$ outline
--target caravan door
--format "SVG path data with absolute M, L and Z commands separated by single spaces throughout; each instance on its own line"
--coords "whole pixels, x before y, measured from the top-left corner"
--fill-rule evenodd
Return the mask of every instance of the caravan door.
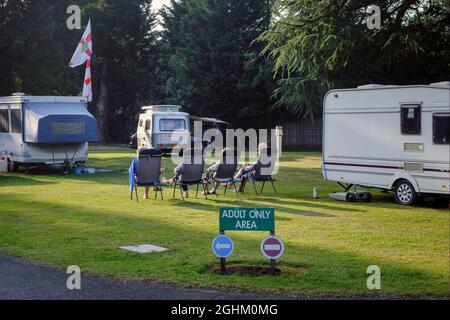
M 153 146 L 152 138 L 153 134 L 152 135 L 153 127 L 153 118 L 151 114 L 141 114 L 139 120 L 137 134 L 137 142 L 138 148 L 152 148 Z

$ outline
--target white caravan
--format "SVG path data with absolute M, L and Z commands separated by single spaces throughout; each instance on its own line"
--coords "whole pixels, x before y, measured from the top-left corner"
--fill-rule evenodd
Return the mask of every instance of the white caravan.
M 327 93 L 324 100 L 323 162 L 322 167 L 324 178 L 330 181 L 336 181 L 348 191 L 353 186 L 375 187 L 385 190 L 393 190 L 398 203 L 405 205 L 412 205 L 421 194 L 450 195 L 450 82 L 442 82 L 429 85 L 397 86 L 368 85 L 353 89 L 333 90 Z
M 0 155 L 4 154 L 8 160 L 9 170 L 16 171 L 19 165 L 25 166 L 47 164 L 61 164 L 82 163 L 88 160 L 88 142 L 97 142 L 97 128 L 95 118 L 88 112 L 86 99 L 79 97 L 62 97 L 28 96 L 21 94 L 15 94 L 7 97 L 0 97 Z
M 155 148 L 159 149 L 164 153 L 170 153 L 174 147 L 179 144 L 189 144 L 191 140 L 190 129 L 190 121 L 189 114 L 187 113 L 180 112 L 181 106 L 169 105 L 161 105 L 157 106 L 153 106 L 143 107 L 142 110 L 146 113 L 140 114 L 137 133 L 137 144 L 138 148 Z

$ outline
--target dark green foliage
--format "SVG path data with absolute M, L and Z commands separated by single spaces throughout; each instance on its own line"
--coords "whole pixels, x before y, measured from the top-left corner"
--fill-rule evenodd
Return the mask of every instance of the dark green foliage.
M 449 30 L 450 14 L 450 1 L 446 0 L 424 1 L 408 0 L 347 1 L 329 0 L 314 1 L 304 0 L 277 0 L 273 8 L 274 21 L 271 29 L 263 33 L 258 39 L 266 45 L 263 51 L 275 60 L 275 72 L 282 77 L 275 95 L 278 100 L 276 105 L 286 107 L 299 115 L 312 116 L 321 112 L 320 101 L 327 89 L 339 87 L 350 87 L 365 83 L 398 84 L 413 84 L 447 80 L 450 73 L 450 34 Z M 367 17 L 366 8 L 370 5 L 377 5 L 381 8 L 382 16 L 381 30 L 368 30 L 366 23 Z
M 92 65 L 94 100 L 90 105 L 91 110 L 99 119 L 102 141 L 124 141 L 135 128 L 140 104 L 148 101 L 152 95 L 151 84 L 155 58 L 151 59 L 155 36 L 150 31 L 154 25 L 155 17 L 150 11 L 151 0 L 98 0 L 94 1 L 82 0 L 34 0 L 12 1 L 0 0 L 0 95 L 9 95 L 15 91 L 22 91 L 31 95 L 77 95 L 81 94 L 85 68 L 81 66 L 73 69 L 67 66 L 90 17 L 92 24 L 94 52 Z M 66 26 L 66 21 L 69 16 L 66 12 L 68 6 L 73 4 L 79 5 L 82 9 L 82 30 L 69 30 Z M 99 115 L 98 108 L 102 84 L 106 91 L 105 112 Z
M 66 28 L 66 9 L 72 1 L 62 0 L 55 1 L 34 0 L 24 0 L 22 1 L 0 1 L 0 52 L 0 95 L 9 95 L 15 91 L 23 91 L 29 94 L 43 95 L 76 94 L 81 91 L 77 82 L 82 83 L 83 72 L 74 71 L 67 67 L 70 58 L 79 39 L 80 35 L 70 31 Z M 78 77 L 81 81 L 75 81 Z M 74 72 L 79 74 L 74 76 Z
M 83 15 L 91 18 L 94 41 L 93 86 L 97 93 L 94 97 L 93 103 L 97 106 L 96 115 L 103 123 L 101 133 L 104 141 L 126 141 L 127 137 L 137 128 L 137 116 L 142 105 L 147 103 L 152 96 L 152 75 L 154 67 L 152 63 L 151 55 L 155 45 L 156 35 L 151 32 L 155 22 L 155 16 L 150 12 L 151 0 L 98 0 L 87 2 L 83 9 Z M 106 94 L 101 94 L 103 89 Z
M 164 28 L 162 35 L 166 57 L 166 63 L 169 68 L 166 72 L 165 89 L 169 102 L 181 104 L 189 111 L 198 115 L 218 117 L 231 122 L 235 125 L 252 125 L 271 116 L 267 113 L 271 108 L 270 96 L 274 85 L 271 74 L 272 64 L 258 55 L 262 45 L 252 43 L 255 38 L 269 26 L 271 1 L 251 0 L 173 0 L 171 8 L 166 8 L 162 13 Z
M 93 67 L 94 100 L 89 107 L 97 117 L 102 141 L 124 141 L 136 128 L 137 116 L 142 105 L 174 103 L 183 105 L 186 110 L 196 115 L 217 117 L 229 121 L 236 127 L 273 127 L 282 113 L 313 117 L 321 113 L 321 100 L 329 88 L 350 87 L 365 83 L 398 84 L 427 83 L 450 79 L 450 0 L 317 0 L 172 0 L 171 7 L 161 11 L 163 30 L 155 31 L 155 14 L 150 12 L 151 0 L 0 0 L 0 95 L 10 95 L 14 90 L 36 95 L 77 95 L 81 94 L 84 66 L 72 70 L 67 65 L 84 30 L 67 30 L 66 23 L 68 5 L 77 4 L 82 8 L 82 27 L 92 18 L 94 50 Z M 382 13 L 382 30 L 368 30 L 366 7 L 374 4 L 380 6 Z

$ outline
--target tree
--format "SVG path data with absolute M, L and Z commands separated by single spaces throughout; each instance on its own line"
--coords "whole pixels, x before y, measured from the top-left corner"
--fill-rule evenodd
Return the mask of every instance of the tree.
M 200 115 L 217 117 L 235 124 L 243 124 L 251 119 L 255 127 L 255 117 L 267 117 L 267 110 L 271 109 L 270 98 L 273 82 L 270 72 L 271 66 L 264 57 L 259 57 L 260 45 L 252 43 L 255 38 L 268 27 L 270 20 L 270 9 L 272 1 L 250 0 L 173 0 L 170 7 L 166 7 L 161 13 L 163 18 L 162 44 L 165 52 L 165 64 L 169 69 L 165 74 L 165 91 L 168 102 L 182 104 L 187 111 Z
M 281 77 L 274 93 L 278 107 L 284 107 L 300 116 L 313 116 L 319 113 L 322 97 L 328 89 L 339 87 L 350 87 L 365 83 L 400 84 L 426 83 L 442 80 L 449 76 L 450 56 L 447 51 L 450 46 L 449 28 L 450 10 L 450 0 L 423 1 L 415 0 L 342 1 L 332 0 L 311 1 L 307 0 L 276 0 L 273 9 L 273 22 L 271 28 L 257 39 L 266 45 L 262 53 L 271 57 L 275 61 L 274 72 Z M 368 16 L 366 9 L 371 5 L 378 5 L 381 10 L 382 21 L 380 30 L 369 30 L 366 23 Z
M 156 18 L 150 11 L 151 0 L 78 0 L 77 4 L 82 8 L 82 23 L 85 27 L 90 17 L 92 21 L 94 52 L 92 65 L 94 100 L 89 107 L 97 118 L 101 142 L 122 141 L 132 132 L 140 106 L 150 100 L 154 92 L 149 84 L 152 79 L 154 63 L 150 60 L 156 36 L 152 31 Z M 23 91 L 28 94 L 43 95 L 81 95 L 84 71 L 82 67 L 74 69 L 68 67 L 68 63 L 82 34 L 82 30 L 69 30 L 66 26 L 67 15 L 66 10 L 74 2 L 69 0 L 28 0 L 14 1 L 0 0 L 0 75 L 0 91 L 2 95 L 9 95 L 14 91 Z
M 80 39 L 74 34 L 67 31 L 66 24 L 66 9 L 70 2 L 66 0 L 56 1 L 31 0 L 9 1 L 0 1 L 1 30 L 0 35 L 0 70 L 2 77 L 0 84 L 1 95 L 9 95 L 14 91 L 22 91 L 28 94 L 44 95 L 72 94 L 78 92 L 74 80 L 73 73 L 67 67 L 67 63 L 74 45 Z
M 155 23 L 155 15 L 150 12 L 151 0 L 98 0 L 88 2 L 83 8 L 83 15 L 92 19 L 92 27 L 94 46 L 93 71 L 93 86 L 96 93 L 93 103 L 96 107 L 95 114 L 97 118 L 101 142 L 122 140 L 131 133 L 137 125 L 136 117 L 142 104 L 146 103 L 153 93 L 149 89 L 153 73 L 149 57 L 156 37 L 151 31 Z

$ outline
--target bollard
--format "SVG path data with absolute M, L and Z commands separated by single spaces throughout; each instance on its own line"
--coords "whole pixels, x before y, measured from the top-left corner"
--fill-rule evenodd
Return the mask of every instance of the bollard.
M 313 199 L 318 199 L 318 192 L 317 187 L 313 187 Z
M 276 146 L 278 153 L 279 158 L 283 157 L 282 156 L 282 152 L 283 134 L 283 127 L 279 126 L 277 126 L 275 130 L 276 140 Z

